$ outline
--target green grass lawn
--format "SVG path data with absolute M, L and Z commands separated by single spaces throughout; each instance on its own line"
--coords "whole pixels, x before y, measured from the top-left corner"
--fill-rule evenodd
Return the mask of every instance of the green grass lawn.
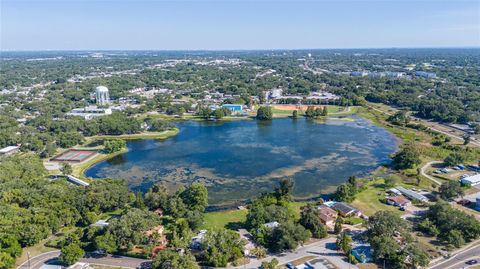
M 353 206 L 361 210 L 365 215 L 369 216 L 373 215 L 376 211 L 386 210 L 394 212 L 400 215 L 401 211 L 396 208 L 397 207 L 390 206 L 380 201 L 381 198 L 385 197 L 385 191 L 383 187 L 383 180 L 375 180 L 367 184 L 369 186 L 367 188 L 356 195 L 356 199 L 352 203 Z
M 246 219 L 247 214 L 248 210 L 228 210 L 230 211 L 210 212 L 204 214 L 205 217 L 204 222 L 202 229 L 225 228 L 235 230 L 242 227 Z

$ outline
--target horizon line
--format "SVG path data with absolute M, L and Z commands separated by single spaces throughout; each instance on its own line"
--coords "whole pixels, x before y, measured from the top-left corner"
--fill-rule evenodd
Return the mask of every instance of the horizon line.
M 475 46 L 437 46 L 403 47 L 359 47 L 317 48 L 272 48 L 238 49 L 147 49 L 149 48 L 143 49 L 85 49 L 24 49 L 0 49 L 0 52 L 74 52 L 103 51 L 157 51 L 162 52 L 189 51 L 193 52 L 197 51 L 226 51 L 224 52 L 233 51 L 239 52 L 244 51 L 292 51 L 315 50 L 364 50 L 387 49 L 454 49 L 480 49 L 480 44 Z

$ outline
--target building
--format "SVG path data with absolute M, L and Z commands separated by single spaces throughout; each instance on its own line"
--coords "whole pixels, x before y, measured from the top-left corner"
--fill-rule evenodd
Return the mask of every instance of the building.
M 411 203 L 410 202 L 410 201 L 402 195 L 398 195 L 396 196 L 390 196 L 386 198 L 386 202 L 387 204 L 396 206 L 403 207 Z
M 428 201 L 428 198 L 423 195 L 411 190 L 407 189 L 403 187 L 399 186 L 399 187 L 394 188 L 402 193 L 402 194 L 410 199 L 413 199 L 424 202 Z
M 89 183 L 82 180 L 71 175 L 67 175 L 67 180 L 72 183 L 76 185 L 83 186 L 89 186 Z
M 97 86 L 95 90 L 95 96 L 97 105 L 104 106 L 110 104 L 109 91 L 107 87 L 103 86 Z
M 357 209 L 348 204 L 342 202 L 338 202 L 333 205 L 332 208 L 333 209 L 338 212 L 341 216 L 346 217 L 352 216 L 356 216 L 358 217 L 362 215 L 361 211 L 360 211 Z
M 465 177 L 460 180 L 463 185 L 467 185 L 474 186 L 480 184 L 480 174 L 475 174 L 477 175 L 469 176 Z
M 90 225 L 92 226 L 101 227 L 105 227 L 109 225 L 109 223 L 106 219 L 103 219 L 99 220 L 96 222 Z
M 112 114 L 112 110 L 109 108 L 99 108 L 95 106 L 86 106 L 88 107 L 81 108 L 77 108 L 73 109 L 68 113 L 65 114 L 68 116 L 77 116 L 82 117 L 87 120 L 93 119 L 93 118 Z
M 196 236 L 192 237 L 192 241 L 190 245 L 190 248 L 195 249 L 200 249 L 201 243 L 202 243 L 206 233 L 207 233 L 207 230 L 200 230 L 198 234 Z
M 243 111 L 243 106 L 239 104 L 226 104 L 222 105 L 223 108 L 227 108 L 228 109 L 233 113 L 238 113 Z
M 319 216 L 323 224 L 324 224 L 327 226 L 334 226 L 336 218 L 337 218 L 338 214 L 337 212 L 326 205 L 321 205 L 318 207 L 319 215 Z
M 18 146 L 7 146 L 7 147 L 0 149 L 0 155 L 11 155 L 17 153 L 20 149 L 20 147 Z
M 280 224 L 276 221 L 272 221 L 274 222 L 271 222 L 263 224 L 264 227 L 272 229 L 277 228 Z
M 437 75 L 434 73 L 422 71 L 416 71 L 415 74 L 417 76 L 425 78 L 437 78 Z

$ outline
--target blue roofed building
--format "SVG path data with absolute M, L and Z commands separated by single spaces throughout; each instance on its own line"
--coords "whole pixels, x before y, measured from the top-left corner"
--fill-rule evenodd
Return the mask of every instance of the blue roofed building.
M 221 106 L 224 108 L 226 108 L 232 111 L 233 112 L 242 112 L 243 110 L 243 105 L 239 104 L 225 104 Z

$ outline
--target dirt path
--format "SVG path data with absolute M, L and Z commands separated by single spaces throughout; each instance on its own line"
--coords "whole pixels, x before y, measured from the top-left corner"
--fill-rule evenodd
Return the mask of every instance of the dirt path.
M 432 164 L 441 163 L 443 163 L 440 161 L 431 161 L 422 166 L 420 170 L 420 174 L 430 180 L 439 185 L 443 184 L 442 183 L 433 177 L 425 173 L 425 169 L 432 165 Z

